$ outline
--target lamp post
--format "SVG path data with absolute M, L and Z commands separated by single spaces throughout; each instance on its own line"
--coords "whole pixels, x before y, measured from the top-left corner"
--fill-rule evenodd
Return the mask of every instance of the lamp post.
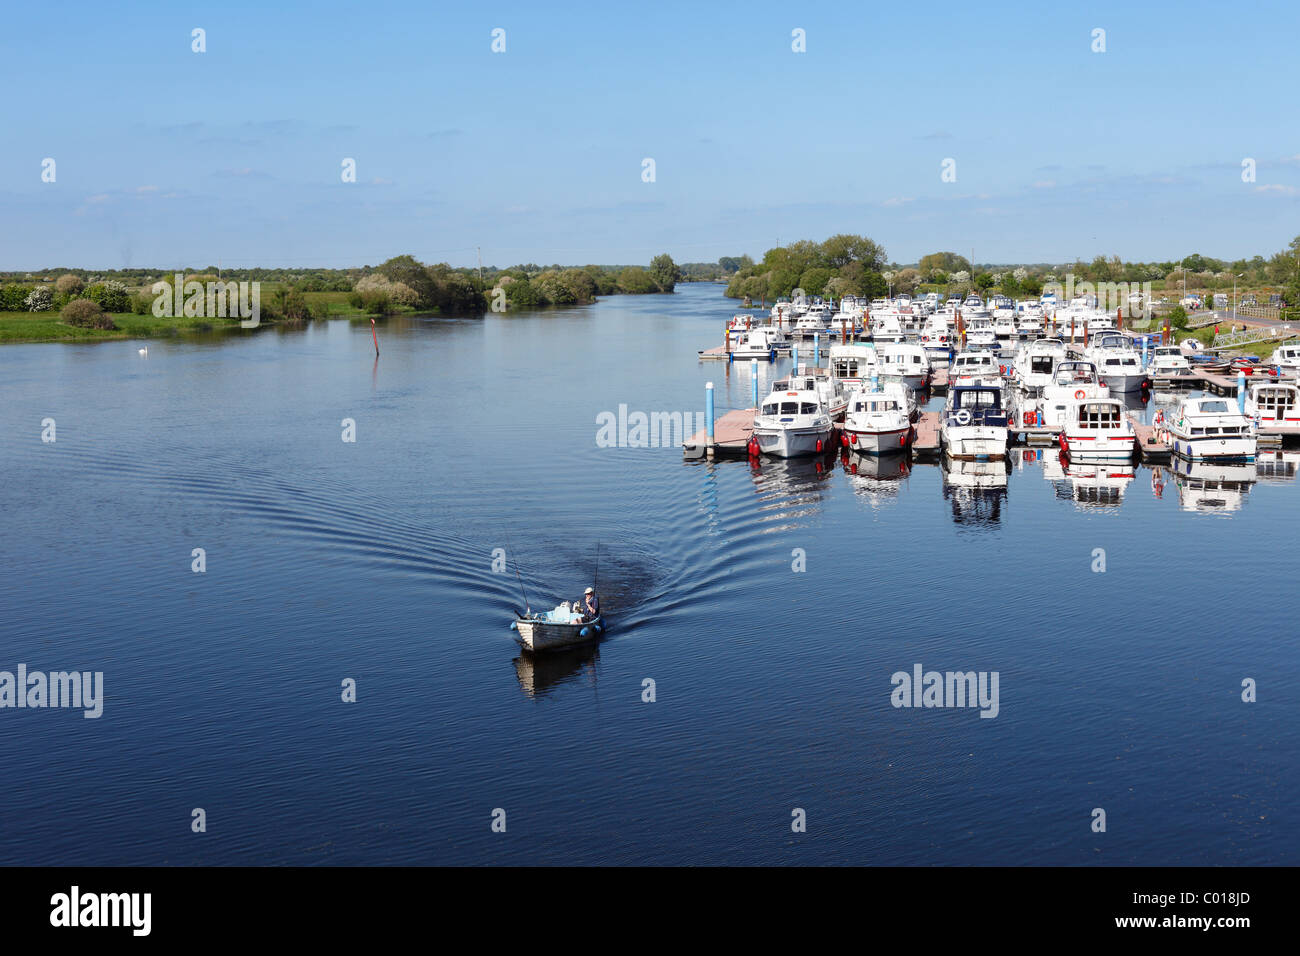
M 1241 278 L 1244 274 L 1235 274 L 1234 277 L 1233 306 L 1232 312 L 1234 324 L 1238 316 L 1237 315 L 1238 306 L 1237 303 L 1237 279 Z

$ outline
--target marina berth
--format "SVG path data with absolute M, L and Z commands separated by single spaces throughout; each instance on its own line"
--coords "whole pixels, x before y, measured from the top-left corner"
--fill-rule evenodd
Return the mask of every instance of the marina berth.
M 1184 399 L 1175 414 L 1167 417 L 1165 425 L 1173 454 L 1196 461 L 1254 461 L 1257 449 L 1257 436 L 1253 421 L 1242 412 L 1235 401 L 1226 397 L 1210 395 Z
M 1137 434 L 1127 416 L 1122 402 L 1112 397 L 1069 401 L 1065 411 L 1065 422 L 1059 437 L 1059 445 L 1071 462 L 1132 462 L 1137 450 Z
M 1008 451 L 1008 422 L 1006 410 L 1003 405 L 1001 388 L 994 385 L 964 385 L 950 387 L 941 425 L 941 438 L 946 455 L 953 458 L 982 460 L 1004 457 Z
M 852 451 L 873 455 L 896 453 L 907 450 L 912 426 L 912 414 L 908 388 L 899 383 L 886 383 L 878 391 L 856 390 L 851 393 L 845 416 L 842 445 Z
M 1148 378 L 1156 385 L 1179 380 L 1186 376 L 1195 374 L 1191 364 L 1178 346 L 1157 346 L 1150 354 L 1147 367 Z

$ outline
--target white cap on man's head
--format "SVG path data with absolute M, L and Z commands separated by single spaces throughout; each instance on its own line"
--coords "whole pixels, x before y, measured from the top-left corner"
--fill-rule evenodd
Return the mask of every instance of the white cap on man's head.
M 585 593 L 589 594 L 594 593 L 594 588 L 592 587 L 587 587 Z

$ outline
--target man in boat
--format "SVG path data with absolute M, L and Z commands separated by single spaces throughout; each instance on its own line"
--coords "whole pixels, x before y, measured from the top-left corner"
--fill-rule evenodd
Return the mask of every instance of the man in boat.
M 585 615 L 588 620 L 594 620 L 600 616 L 600 608 L 599 599 L 595 592 L 593 587 L 587 587 L 584 596 Z

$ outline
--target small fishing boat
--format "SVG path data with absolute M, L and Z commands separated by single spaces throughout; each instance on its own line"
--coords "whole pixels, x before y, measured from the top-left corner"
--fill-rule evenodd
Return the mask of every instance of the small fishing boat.
M 604 630 L 604 619 L 602 615 L 588 621 L 582 620 L 581 615 L 570 610 L 567 601 L 555 610 L 535 615 L 518 615 L 514 625 L 520 644 L 529 650 L 542 651 L 571 646 L 599 638 Z

